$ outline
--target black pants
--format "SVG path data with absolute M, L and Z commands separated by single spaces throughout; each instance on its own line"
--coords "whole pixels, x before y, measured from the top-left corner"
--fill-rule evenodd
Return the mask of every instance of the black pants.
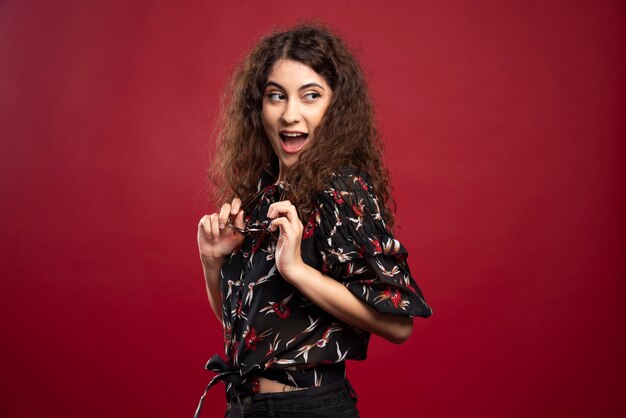
M 241 394 L 233 398 L 225 414 L 226 418 L 290 417 L 294 418 L 309 417 L 313 418 L 320 417 L 347 418 L 360 417 L 356 407 L 357 399 L 356 394 L 347 379 L 323 386 L 288 392 L 252 394 Z

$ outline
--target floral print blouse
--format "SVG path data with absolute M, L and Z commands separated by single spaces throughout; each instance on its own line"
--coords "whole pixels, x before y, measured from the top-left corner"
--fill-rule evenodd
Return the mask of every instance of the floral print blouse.
M 317 386 L 341 379 L 345 373 L 344 360 L 365 360 L 370 334 L 341 322 L 311 302 L 279 274 L 274 261 L 275 241 L 269 233 L 246 237 L 240 247 L 224 262 L 221 272 L 223 331 L 226 361 L 215 355 L 205 367 L 220 373 L 209 387 L 217 380 L 226 380 L 228 393 L 235 385 L 238 391 L 254 391 L 257 383 L 251 376 L 262 376 L 298 387 Z M 409 317 L 429 317 L 432 312 L 408 269 L 406 249 L 394 237 L 384 221 L 377 198 L 368 181 L 367 175 L 350 168 L 345 168 L 334 174 L 325 192 L 319 194 L 309 219 L 305 220 L 301 248 L 304 262 L 341 282 L 358 298 L 378 312 Z M 260 179 L 256 198 L 245 210 L 247 226 L 263 228 L 268 226 L 267 212 L 270 205 L 284 197 L 284 186 L 276 181 L 275 171 L 268 165 Z

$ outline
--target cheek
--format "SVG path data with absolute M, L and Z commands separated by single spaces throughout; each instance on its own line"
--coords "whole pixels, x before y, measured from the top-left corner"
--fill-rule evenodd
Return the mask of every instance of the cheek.
M 316 127 L 321 123 L 323 119 L 326 112 L 327 107 L 323 107 L 325 108 L 319 109 L 313 114 L 310 119 Z
M 265 130 L 268 131 L 272 129 L 274 124 L 274 119 L 272 109 L 264 106 L 261 113 L 261 121 Z

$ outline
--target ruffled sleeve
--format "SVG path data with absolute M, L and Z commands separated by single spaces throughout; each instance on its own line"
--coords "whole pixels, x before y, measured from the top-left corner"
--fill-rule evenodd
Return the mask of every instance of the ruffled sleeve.
M 379 312 L 411 317 L 417 316 L 428 317 L 432 312 L 411 274 L 406 260 L 408 255 L 403 245 L 395 239 L 383 219 L 378 200 L 369 183 L 367 176 L 349 168 L 334 174 L 329 186 L 319 197 L 319 214 L 315 231 L 316 240 L 323 262 L 322 272 L 344 283 L 353 294 Z

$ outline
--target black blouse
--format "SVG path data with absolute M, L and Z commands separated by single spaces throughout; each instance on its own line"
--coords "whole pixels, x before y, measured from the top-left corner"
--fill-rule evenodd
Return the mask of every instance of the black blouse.
M 276 240 L 267 233 L 254 236 L 246 236 L 241 246 L 224 262 L 221 272 L 222 315 L 226 361 L 215 355 L 205 367 L 219 373 L 209 386 L 222 379 L 227 382 L 227 395 L 235 386 L 238 391 L 255 391 L 258 383 L 252 376 L 262 376 L 298 387 L 317 386 L 341 379 L 345 373 L 344 360 L 365 360 L 370 333 L 343 323 L 307 299 L 277 271 L 274 258 Z M 368 181 L 368 176 L 349 167 L 336 172 L 325 191 L 317 196 L 310 218 L 305 221 L 301 249 L 304 262 L 343 283 L 353 294 L 378 312 L 409 317 L 429 317 L 432 312 L 411 275 L 406 260 L 408 255 L 402 244 L 395 239 L 383 219 L 377 198 Z M 284 185 L 276 182 L 275 170 L 267 166 L 258 184 L 258 193 L 245 212 L 248 227 L 264 227 L 268 226 L 267 211 L 270 204 L 285 198 Z

